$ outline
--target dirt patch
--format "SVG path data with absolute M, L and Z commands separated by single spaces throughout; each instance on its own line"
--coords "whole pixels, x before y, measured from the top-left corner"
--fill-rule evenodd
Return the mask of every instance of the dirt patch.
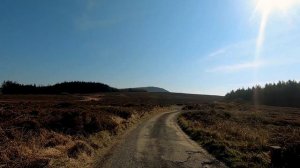
M 79 101 L 100 101 L 101 99 L 101 95 L 91 95 L 89 96 L 84 96 L 80 99 L 83 99 Z

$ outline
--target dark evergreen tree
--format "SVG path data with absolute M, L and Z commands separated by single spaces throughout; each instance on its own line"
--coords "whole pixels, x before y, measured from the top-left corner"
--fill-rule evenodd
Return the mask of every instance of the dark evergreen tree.
M 118 92 L 119 90 L 115 88 L 113 88 L 105 84 L 93 82 L 81 82 L 77 81 L 71 82 L 67 82 L 59 83 L 54 85 L 44 86 L 29 85 L 25 85 L 10 81 L 4 81 L 2 85 L 2 93 L 5 94 L 51 94 L 72 93 L 87 93 L 108 92 Z
M 230 93 L 226 94 L 225 98 L 228 100 L 242 100 L 254 103 L 257 103 L 266 105 L 279 106 L 296 107 L 300 107 L 300 82 L 292 81 L 290 80 L 286 82 L 282 81 L 279 81 L 276 85 L 275 83 L 271 84 L 266 84 L 263 88 L 259 86 L 251 87 L 253 88 L 243 89 L 238 89 L 235 91 L 231 91 Z

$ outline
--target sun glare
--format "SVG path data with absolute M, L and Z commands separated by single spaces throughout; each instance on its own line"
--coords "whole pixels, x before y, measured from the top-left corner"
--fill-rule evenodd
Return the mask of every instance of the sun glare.
M 254 59 L 255 64 L 256 63 L 260 61 L 261 54 L 263 47 L 265 39 L 266 30 L 268 21 L 270 16 L 275 12 L 280 14 L 281 15 L 285 15 L 287 16 L 289 11 L 293 8 L 300 4 L 300 0 L 255 0 L 256 4 L 256 6 L 255 13 L 259 13 L 261 16 L 259 30 L 256 43 L 256 51 Z M 254 96 L 255 104 L 258 104 L 258 96 L 255 92 Z M 253 80 L 257 81 L 257 69 L 255 69 L 255 79 Z
M 256 10 L 260 12 L 264 15 L 267 15 L 273 12 L 281 12 L 285 13 L 286 12 L 291 8 L 295 6 L 296 4 L 300 2 L 300 0 L 256 0 L 257 2 L 256 1 L 257 7 L 256 5 Z
M 298 6 L 296 5 L 300 5 L 300 0 L 255 0 L 256 5 L 255 12 L 255 13 L 259 13 L 261 14 L 261 18 L 259 32 L 257 39 L 256 58 L 255 56 L 256 61 L 258 59 L 264 42 L 265 34 L 266 29 L 269 18 L 274 12 L 279 13 L 279 14 L 288 16 L 288 12 L 293 8 Z

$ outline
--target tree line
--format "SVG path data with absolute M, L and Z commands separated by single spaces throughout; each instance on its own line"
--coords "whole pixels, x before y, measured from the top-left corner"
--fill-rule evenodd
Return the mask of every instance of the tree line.
M 230 100 L 241 100 L 250 102 L 255 103 L 267 105 L 276 106 L 296 107 L 300 107 L 300 82 L 290 80 L 286 82 L 282 81 L 280 81 L 277 83 L 267 84 L 263 87 L 259 86 L 259 85 L 251 88 L 243 89 L 245 88 L 234 90 L 236 91 L 231 91 L 230 93 L 226 94 L 225 99 Z
M 93 82 L 87 82 L 77 81 L 58 83 L 53 85 L 43 86 L 36 86 L 35 84 L 23 85 L 25 84 L 20 84 L 16 82 L 8 81 L 4 81 L 2 85 L 2 86 L 1 90 L 3 94 L 52 94 L 71 93 L 69 94 L 76 93 L 87 93 L 108 92 L 118 92 L 119 90 L 115 88 L 109 86 L 105 84 Z

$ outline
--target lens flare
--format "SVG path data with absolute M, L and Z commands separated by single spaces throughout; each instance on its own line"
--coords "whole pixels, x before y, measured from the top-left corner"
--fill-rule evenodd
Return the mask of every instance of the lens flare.
M 300 5 L 300 0 L 255 0 L 256 4 L 255 13 L 259 13 L 261 16 L 260 24 L 259 26 L 259 30 L 256 42 L 256 51 L 255 55 L 254 62 L 260 62 L 261 53 L 263 49 L 265 38 L 266 30 L 269 19 L 273 13 L 278 13 L 283 15 L 287 15 L 288 11 L 292 8 L 298 6 L 296 5 Z M 255 90 L 254 97 L 254 102 L 256 106 L 259 102 L 259 98 L 257 93 Z M 258 82 L 257 75 L 257 69 L 255 69 L 254 74 L 254 79 L 257 83 Z
M 261 17 L 260 26 L 256 44 L 256 55 L 255 60 L 257 61 L 259 58 L 261 51 L 262 50 L 265 38 L 266 29 L 268 21 L 271 15 L 271 14 L 276 13 L 283 14 L 287 14 L 290 9 L 297 6 L 298 5 L 300 5 L 300 0 L 256 0 L 256 6 L 255 13 L 260 13 Z
M 292 8 L 300 4 L 300 0 L 256 0 L 256 6 L 255 13 L 260 13 L 261 17 L 260 26 L 256 44 L 256 53 L 255 60 L 258 61 L 264 43 L 266 30 L 267 24 L 271 14 L 274 13 L 287 14 L 288 11 Z

